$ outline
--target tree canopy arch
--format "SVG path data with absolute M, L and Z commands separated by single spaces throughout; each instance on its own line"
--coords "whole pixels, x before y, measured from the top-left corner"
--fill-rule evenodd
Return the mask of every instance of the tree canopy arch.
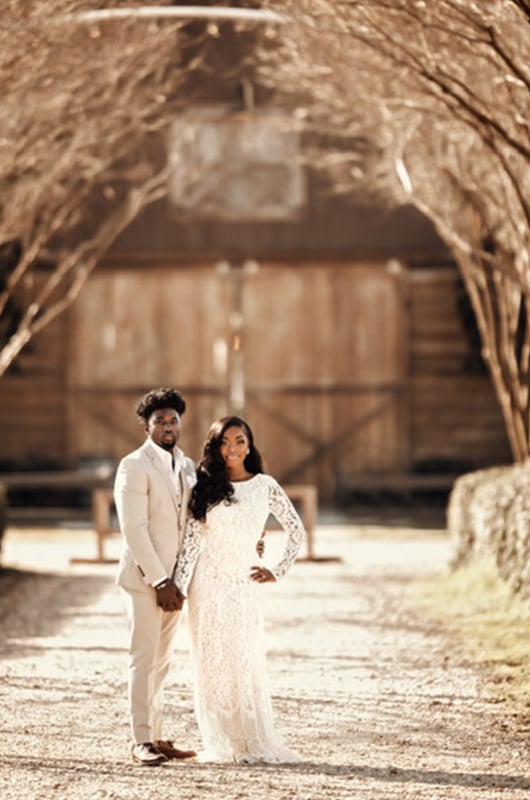
M 338 191 L 371 192 L 392 202 L 412 202 L 433 220 L 460 267 L 482 334 L 483 350 L 502 407 L 514 458 L 525 461 L 530 451 L 530 113 L 530 4 L 524 0 L 315 0 L 265 0 L 261 3 L 240 2 L 238 8 L 276 13 L 283 21 L 264 25 L 238 60 L 227 67 L 227 78 L 250 71 L 269 102 L 287 109 L 297 127 L 341 142 L 337 148 L 305 150 L 307 159 L 328 172 Z M 208 55 L 226 29 L 213 19 L 190 25 L 188 20 L 123 18 L 116 29 L 116 19 L 72 26 L 46 24 L 49 18 L 97 9 L 100 4 L 63 0 L 6 1 L 0 31 L 0 79 L 2 83 L 0 170 L 0 311 L 3 315 L 0 375 L 12 363 L 31 336 L 72 301 L 100 256 L 144 205 L 166 193 L 171 164 L 159 148 L 176 113 L 194 101 L 188 78 L 195 72 L 208 76 Z M 249 23 L 231 21 L 236 36 L 249 38 Z M 376 157 L 359 156 L 359 145 L 368 140 Z M 132 4 L 124 0 L 110 0 L 104 9 L 124 9 Z M 49 265 L 45 280 L 32 280 L 38 265 Z M 136 8 L 173 4 L 135 3 Z M 219 10 L 221 3 L 201 3 Z

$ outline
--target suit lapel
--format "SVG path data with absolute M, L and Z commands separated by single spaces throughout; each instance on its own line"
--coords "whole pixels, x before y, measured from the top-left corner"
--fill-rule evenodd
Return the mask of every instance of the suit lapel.
M 164 482 L 168 489 L 173 503 L 178 511 L 178 498 L 175 484 L 168 472 L 164 468 L 161 460 L 157 458 L 150 445 L 146 442 L 143 447 L 144 456 L 148 459 L 150 464 L 152 467 Z

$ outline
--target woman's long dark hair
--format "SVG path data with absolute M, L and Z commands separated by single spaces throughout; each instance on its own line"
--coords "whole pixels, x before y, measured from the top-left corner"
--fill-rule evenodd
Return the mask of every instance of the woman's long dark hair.
M 238 416 L 228 416 L 220 419 L 213 423 L 209 431 L 203 450 L 202 458 L 197 469 L 197 482 L 192 491 L 189 507 L 192 515 L 195 519 L 204 520 L 209 509 L 223 501 L 229 504 L 232 500 L 234 489 L 228 478 L 225 463 L 220 453 L 220 449 L 225 432 L 229 428 L 235 426 L 243 429 L 248 439 L 249 445 L 249 452 L 245 458 L 244 465 L 247 471 L 253 474 L 263 473 L 262 457 L 254 444 L 253 434 L 248 424 Z

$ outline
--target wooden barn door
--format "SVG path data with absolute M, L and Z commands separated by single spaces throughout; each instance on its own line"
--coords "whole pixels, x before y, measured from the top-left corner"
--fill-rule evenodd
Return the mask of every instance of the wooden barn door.
M 176 269 L 172 267 L 135 269 L 105 268 L 92 276 L 73 308 L 73 331 L 70 345 L 69 394 L 69 424 L 71 455 L 74 460 L 109 457 L 115 460 L 140 444 L 145 436 L 134 415 L 135 402 L 143 392 L 157 386 L 174 386 L 180 389 L 188 402 L 181 443 L 188 453 L 196 458 L 209 423 L 224 411 L 226 374 L 216 359 L 216 344 L 225 342 L 227 309 L 229 305 L 229 287 L 216 277 L 215 271 L 209 263 Z
M 404 470 L 408 463 L 409 427 L 406 392 L 407 352 L 408 348 L 403 274 L 398 263 L 351 265 L 322 263 L 314 266 L 265 265 L 246 281 L 244 291 L 246 412 L 253 424 L 271 472 L 286 483 L 310 482 L 317 484 L 322 499 L 333 500 L 342 487 L 355 487 L 355 476 Z
M 140 269 L 104 269 L 92 276 L 74 307 L 69 364 L 69 437 L 72 461 L 106 457 L 117 459 L 144 439 L 134 415 L 134 402 L 144 390 L 161 385 L 178 386 L 188 401 L 182 445 L 196 459 L 211 421 L 226 412 L 243 412 L 251 423 L 271 473 L 288 483 L 315 482 L 323 499 L 332 500 L 341 487 L 354 485 L 355 476 L 399 470 L 407 466 L 408 420 L 405 398 L 406 332 L 401 273 L 379 264 L 261 264 L 257 270 L 211 264 Z

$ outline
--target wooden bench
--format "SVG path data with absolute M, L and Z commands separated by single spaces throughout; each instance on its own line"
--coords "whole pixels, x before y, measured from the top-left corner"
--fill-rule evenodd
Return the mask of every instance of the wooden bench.
M 97 562 L 104 562 L 109 560 L 105 558 L 105 539 L 109 534 L 119 529 L 112 525 L 112 510 L 114 503 L 113 490 L 109 488 L 95 488 L 92 493 L 92 517 L 94 529 L 96 534 Z M 298 484 L 284 486 L 285 491 L 293 502 L 299 502 L 301 507 L 301 516 L 307 535 L 307 560 L 314 560 L 314 536 L 317 514 L 317 489 L 314 485 Z M 77 564 L 81 559 L 75 559 Z
M 113 466 L 105 465 L 94 468 L 86 468 L 75 470 L 57 470 L 9 472 L 0 474 L 0 483 L 4 484 L 8 490 L 15 489 L 31 489 L 48 488 L 61 490 L 77 488 L 90 490 L 104 486 L 108 487 L 112 480 L 114 472 Z
M 386 492 L 397 495 L 402 494 L 409 494 L 436 491 L 450 491 L 459 474 L 455 473 L 392 473 L 351 475 L 341 479 L 341 494 L 360 492 L 372 493 L 381 492 Z
M 11 472 L 0 474 L 0 481 L 7 489 L 9 499 L 9 490 L 35 490 L 46 489 L 52 491 L 61 491 L 75 489 L 85 490 L 91 493 L 92 499 L 92 519 L 94 519 L 94 499 L 99 492 L 105 493 L 113 491 L 109 488 L 112 482 L 115 468 L 107 463 L 94 468 L 83 468 L 75 470 L 56 470 Z M 35 509 L 19 508 L 9 515 L 27 519 L 28 515 L 45 519 L 57 517 L 58 509 L 44 508 Z M 98 536 L 97 543 L 97 562 L 113 561 L 105 558 L 103 539 Z M 85 559 L 71 559 L 73 563 Z M 68 513 L 70 517 L 74 512 L 70 509 Z
M 102 563 L 116 561 L 105 557 L 105 539 L 111 533 L 119 529 L 112 525 L 113 491 L 110 485 L 114 475 L 114 468 L 106 464 L 98 467 L 75 470 L 56 470 L 28 472 L 15 472 L 0 474 L 0 481 L 8 489 L 39 489 L 44 488 L 60 490 L 67 489 L 85 489 L 91 492 L 91 515 L 96 538 L 96 559 L 72 559 L 73 563 L 91 562 Z M 317 515 L 317 490 L 315 486 L 307 484 L 298 484 L 284 486 L 289 497 L 296 503 L 300 503 L 300 512 L 307 535 L 307 559 L 312 560 L 314 556 L 314 533 Z M 47 509 L 42 509 L 44 517 Z
M 6 487 L 8 498 L 8 519 L 18 521 L 37 520 L 41 521 L 65 518 L 86 519 L 90 512 L 87 508 L 64 508 L 64 493 L 74 490 L 90 493 L 97 489 L 111 487 L 115 468 L 109 464 L 103 464 L 96 467 L 87 467 L 74 470 L 54 470 L 9 472 L 0 474 L 0 483 Z M 47 505 L 38 506 L 38 498 L 36 503 L 31 501 L 32 495 L 46 489 L 46 495 L 59 495 L 59 507 L 51 507 Z M 19 490 L 29 492 L 28 502 L 23 505 L 12 506 L 10 502 L 10 494 Z M 71 506 L 71 497 L 66 502 Z

